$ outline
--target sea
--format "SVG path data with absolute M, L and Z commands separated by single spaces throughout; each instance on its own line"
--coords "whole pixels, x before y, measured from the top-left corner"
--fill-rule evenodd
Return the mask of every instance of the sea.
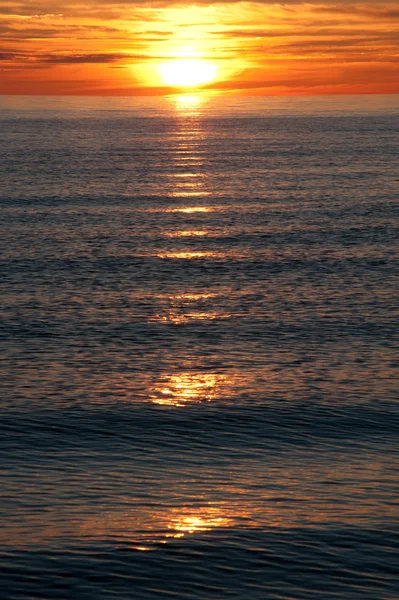
M 0 437 L 1 461 L 0 600 L 398 600 L 399 495 L 398 476 L 398 296 L 399 96 L 242 97 L 227 95 L 182 94 L 163 97 L 0 97 L 1 357 Z

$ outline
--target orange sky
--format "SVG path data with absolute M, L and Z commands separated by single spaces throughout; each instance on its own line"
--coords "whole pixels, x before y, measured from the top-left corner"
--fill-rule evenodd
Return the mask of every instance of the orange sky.
M 176 58 L 194 59 L 212 64 L 217 75 L 202 88 L 253 94 L 399 93 L 398 45 L 399 33 L 399 6 L 395 3 L 378 0 L 355 3 L 345 0 L 325 0 L 303 3 L 293 0 L 278 4 L 270 2 L 200 2 L 196 4 L 113 0 L 0 0 L 0 94 L 154 95 L 175 91 L 162 76 L 162 64 L 177 64 Z

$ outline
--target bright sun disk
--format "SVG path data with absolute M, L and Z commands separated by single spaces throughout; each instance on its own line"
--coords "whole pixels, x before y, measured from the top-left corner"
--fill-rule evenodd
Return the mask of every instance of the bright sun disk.
M 159 70 L 162 80 L 166 85 L 182 87 L 190 87 L 199 86 L 210 82 L 215 79 L 217 72 L 217 66 L 211 62 L 201 59 L 174 59 L 159 66 Z

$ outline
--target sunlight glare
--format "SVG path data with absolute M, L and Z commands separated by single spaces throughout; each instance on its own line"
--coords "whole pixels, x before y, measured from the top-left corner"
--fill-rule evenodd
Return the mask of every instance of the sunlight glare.
M 191 59 L 174 59 L 159 65 L 159 71 L 163 82 L 167 85 L 179 87 L 192 87 L 199 86 L 212 82 L 216 77 L 218 68 L 215 64 L 203 59 Z

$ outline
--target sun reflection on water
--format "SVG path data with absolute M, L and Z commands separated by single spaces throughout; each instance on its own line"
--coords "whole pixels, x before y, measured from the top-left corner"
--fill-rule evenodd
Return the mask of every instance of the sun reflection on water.
M 311 528 L 335 524 L 377 524 L 381 518 L 397 518 L 397 506 L 392 502 L 381 505 L 380 488 L 374 472 L 382 472 L 387 465 L 379 460 L 353 464 L 347 458 L 334 467 L 329 463 L 311 464 L 293 457 L 278 468 L 271 471 L 265 467 L 265 463 L 256 458 L 241 465 L 231 464 L 227 471 L 209 464 L 199 478 L 194 473 L 188 482 L 164 469 L 140 480 L 148 483 L 151 502 L 143 503 L 143 490 L 135 489 L 136 474 L 125 471 L 126 488 L 119 496 L 119 508 L 105 499 L 104 506 L 95 506 L 77 497 L 75 504 L 69 500 L 62 505 L 56 504 L 47 511 L 30 514 L 28 519 L 22 507 L 15 506 L 15 513 L 10 509 L 8 518 L 0 532 L 0 541 L 5 546 L 25 548 L 33 546 L 54 544 L 58 546 L 67 540 L 91 543 L 96 540 L 111 540 L 113 544 L 122 542 L 139 551 L 156 550 L 159 544 L 168 544 L 183 538 L 225 527 L 238 531 L 240 527 L 261 529 L 306 527 Z M 81 473 L 82 481 L 99 483 L 95 473 Z M 41 481 L 54 487 L 53 474 L 43 472 Z M 70 500 L 72 488 L 60 478 L 60 493 L 67 491 Z M 370 501 L 359 506 L 359 494 L 370 494 Z M 331 483 L 330 495 L 326 495 L 325 482 Z M 357 480 L 361 473 L 360 490 Z M 221 494 L 225 500 L 216 500 Z
M 190 237 L 201 236 L 205 236 L 207 235 L 207 231 L 203 230 L 180 230 L 182 231 L 171 232 L 167 232 L 164 234 L 168 237 Z
M 207 206 L 189 206 L 187 207 L 177 207 L 169 209 L 168 212 L 186 213 L 190 214 L 191 213 L 212 212 L 213 211 L 213 207 Z
M 174 191 L 172 196 L 175 198 L 186 198 L 193 197 L 191 198 L 198 197 L 205 197 L 210 195 L 210 192 L 206 191 L 201 191 L 195 190 L 197 191 L 190 191 L 185 190 L 181 191 Z
M 202 300 L 212 298 L 217 296 L 217 294 L 215 293 L 208 292 L 206 293 L 189 293 L 179 294 L 175 296 L 171 297 L 172 296 L 168 296 L 168 298 L 182 300 L 194 301 L 198 300 Z
M 168 526 L 168 530 L 172 530 L 170 534 L 167 534 L 167 537 L 180 538 L 188 534 L 192 534 L 211 530 L 218 527 L 227 526 L 231 523 L 232 519 L 224 515 L 218 507 L 214 506 L 198 508 L 197 511 L 193 510 L 187 514 L 183 514 L 179 513 L 175 515 L 171 514 L 171 522 Z
M 176 129 L 173 136 L 175 141 L 173 167 L 168 174 L 170 187 L 168 195 L 174 198 L 191 198 L 208 196 L 211 192 L 206 188 L 207 179 L 203 169 L 206 159 L 205 145 L 206 135 L 203 125 L 204 105 L 207 96 L 203 94 L 178 94 L 171 97 L 176 117 Z
M 189 321 L 195 321 L 212 320 L 222 318 L 226 318 L 227 317 L 216 312 L 209 312 L 192 311 L 183 313 L 179 311 L 170 310 L 166 315 L 159 314 L 154 318 L 158 321 L 171 322 L 169 323 L 180 324 L 185 323 Z
M 193 403 L 197 403 L 210 401 L 218 395 L 221 385 L 226 379 L 225 375 L 210 373 L 184 372 L 167 376 L 154 387 L 150 398 L 152 402 L 156 404 L 174 406 L 178 407 Z
M 180 116 L 184 115 L 195 116 L 199 116 L 201 113 L 200 109 L 202 108 L 207 97 L 205 94 L 198 94 L 176 94 L 170 97 L 176 110 Z
M 218 296 L 218 294 L 204 293 L 187 293 L 174 296 L 164 296 L 161 303 L 162 309 L 153 315 L 152 320 L 180 324 L 192 321 L 223 319 L 229 318 L 233 315 L 222 307 L 209 302 L 210 299 Z
M 189 173 L 191 174 L 173 174 L 174 184 L 174 188 L 170 195 L 174 198 L 185 198 L 192 197 L 190 198 L 209 196 L 210 192 L 202 188 L 202 183 L 203 179 L 201 176 Z
M 215 253 L 210 251 L 169 251 L 164 252 L 160 252 L 155 255 L 159 258 L 166 259 L 197 259 L 207 257 L 215 256 Z
M 194 178 L 201 177 L 201 174 L 197 173 L 193 173 L 191 172 L 189 173 L 176 173 L 174 176 L 178 178 Z

